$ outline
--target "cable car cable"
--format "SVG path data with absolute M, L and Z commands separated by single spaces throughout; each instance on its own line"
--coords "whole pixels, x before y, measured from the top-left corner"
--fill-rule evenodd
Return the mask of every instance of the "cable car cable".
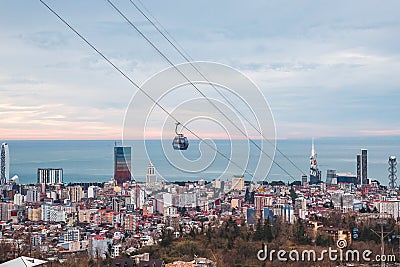
M 274 163 L 283 171 L 290 177 L 295 181 L 298 181 L 293 176 L 270 156 L 239 127 L 225 114 L 224 114 L 220 108 L 216 105 L 185 75 L 160 49 L 144 34 L 141 30 L 136 27 L 130 19 L 125 16 L 119 8 L 115 6 L 111 0 L 106 0 L 133 28 L 161 55 L 173 68 L 177 70 L 177 72 L 183 76 L 199 93 L 218 111 L 243 135 L 255 146 Z
M 153 19 L 155 21 L 161 26 L 159 27 L 142 11 L 140 7 L 133 2 L 133 0 L 129 0 L 130 3 L 144 16 L 161 35 L 165 38 L 184 59 L 206 80 L 225 101 L 227 101 L 232 108 L 241 115 L 242 118 L 246 120 L 250 125 L 254 129 L 268 142 L 272 145 L 274 144 L 270 140 L 266 138 L 262 132 L 248 120 L 246 116 L 230 101 L 215 85 L 209 81 L 197 67 L 192 63 L 194 60 L 184 49 L 179 43 L 167 30 L 151 13 L 144 5 L 140 0 L 137 0 L 147 12 Z M 298 170 L 299 170 L 301 174 L 305 175 L 305 172 L 299 167 L 275 145 L 276 150 L 286 159 Z M 163 31 L 159 28 L 162 27 Z M 172 39 L 173 41 L 169 40 Z
M 145 91 L 139 86 L 126 74 L 107 57 L 90 42 L 71 25 L 64 19 L 53 9 L 42 0 L 39 0 L 43 5 L 61 21 L 71 30 L 83 41 L 88 45 L 99 55 L 117 71 L 125 78 L 135 87 L 143 93 L 147 97 L 156 105 L 161 108 L 164 112 L 176 122 L 181 124 L 184 129 L 185 129 L 201 141 L 206 141 L 198 135 L 193 131 L 183 124 L 180 123 L 178 119 L 174 116 L 159 103 Z M 243 171 L 243 174 L 247 174 L 253 178 L 253 174 L 243 168 L 237 163 L 231 160 L 231 159 L 207 142 L 204 143 L 227 160 Z

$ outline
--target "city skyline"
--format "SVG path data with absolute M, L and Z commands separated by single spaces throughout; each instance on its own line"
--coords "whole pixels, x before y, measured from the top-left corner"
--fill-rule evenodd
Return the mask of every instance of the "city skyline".
M 197 16 L 197 10 L 208 10 L 207 3 L 181 3 L 178 9 L 176 5 L 159 2 L 145 3 L 146 7 L 194 59 L 219 62 L 236 68 L 254 81 L 266 97 L 274 114 L 278 139 L 338 136 L 400 135 L 400 126 L 396 117 L 399 79 L 397 73 L 400 52 L 397 37 L 400 25 L 396 11 L 400 5 L 394 1 L 381 5 L 363 1 L 331 3 L 327 5 L 303 1 L 289 4 L 256 2 L 247 6 L 249 12 L 243 12 L 242 2 L 213 2 L 213 10 L 209 16 Z M 3 60 L 0 70 L 0 103 L 2 139 L 77 139 L 81 140 L 96 139 L 119 140 L 121 137 L 124 113 L 135 90 L 90 49 L 38 2 L 19 3 L 6 0 L 0 12 L 1 34 L 0 55 Z M 139 84 L 168 66 L 141 37 L 136 34 L 106 3 L 94 5 L 92 1 L 66 3 L 57 1 L 50 4 L 103 51 Z M 115 3 L 177 64 L 184 62 L 127 1 Z M 218 132 L 212 128 L 199 130 L 201 135 L 221 138 Z M 210 115 L 212 110 L 200 113 L 192 110 L 193 115 Z M 139 139 L 143 136 L 143 128 L 133 134 Z M 191 110 L 179 110 L 183 113 Z
M 18 180 L 22 183 L 35 183 L 40 179 L 37 175 L 39 170 L 62 170 L 65 182 L 74 182 L 83 180 L 92 181 L 105 181 L 115 176 L 115 146 L 115 142 L 109 141 L 10 141 L 10 148 L 10 182 Z M 363 149 L 368 148 L 368 153 L 371 157 L 368 161 L 368 178 L 376 179 L 383 184 L 387 183 L 388 156 L 397 156 L 398 148 L 398 137 L 389 140 L 382 140 L 377 137 L 350 139 L 344 138 L 338 139 L 321 139 L 317 141 L 316 147 L 319 152 L 318 163 L 318 173 L 324 182 L 328 170 L 337 170 L 338 173 L 353 174 L 356 178 L 360 176 L 361 163 L 357 156 Z M 221 157 L 217 157 L 211 167 L 200 172 L 188 173 L 184 172 L 177 166 L 172 166 L 170 161 L 166 161 L 157 149 L 159 144 L 157 141 L 150 141 L 147 155 L 140 153 L 135 149 L 139 146 L 141 141 L 136 141 L 129 145 L 133 153 L 127 153 L 127 160 L 122 156 L 119 166 L 132 174 L 125 175 L 127 179 L 130 175 L 137 181 L 153 180 L 159 175 L 158 179 L 171 181 L 194 180 L 200 177 L 210 180 L 227 175 L 240 175 L 240 169 L 227 171 L 224 166 L 226 162 Z M 281 150 L 301 169 L 309 175 L 307 169 L 311 169 L 313 162 L 309 157 L 310 145 L 310 140 L 285 140 L 279 142 Z M 266 181 L 293 181 L 290 177 L 273 164 Z M 296 180 L 300 180 L 299 170 L 287 164 L 287 160 L 281 155 L 277 155 L 275 161 L 283 166 Z M 227 141 L 216 141 L 221 153 L 229 153 Z M 199 156 L 197 148 L 187 151 L 186 156 L 191 159 Z M 257 161 L 251 158 L 246 168 L 251 173 L 256 166 Z M 152 164 L 157 167 L 157 175 L 149 179 L 148 175 L 155 174 L 155 169 L 149 168 Z M 240 154 L 239 162 L 245 162 L 243 150 Z M 170 160 L 176 163 L 176 155 L 172 154 Z M 192 147 L 198 147 L 198 143 L 193 140 Z M 251 180 L 253 176 L 249 176 L 246 172 L 246 179 Z M 262 177 L 254 176 L 255 181 Z M 153 161 L 150 165 L 149 160 Z M 360 183 L 360 179 L 356 180 Z

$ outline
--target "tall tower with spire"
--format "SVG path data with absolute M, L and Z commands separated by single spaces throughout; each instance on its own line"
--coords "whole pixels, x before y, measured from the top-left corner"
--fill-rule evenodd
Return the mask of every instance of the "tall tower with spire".
M 312 139 L 312 146 L 310 160 L 310 180 L 309 184 L 317 184 L 321 182 L 321 173 L 318 169 L 317 162 L 317 155 L 314 144 L 314 139 Z
M 148 170 L 146 176 L 146 183 L 147 185 L 151 185 L 157 182 L 157 178 L 154 165 L 153 164 L 151 160 L 148 167 Z

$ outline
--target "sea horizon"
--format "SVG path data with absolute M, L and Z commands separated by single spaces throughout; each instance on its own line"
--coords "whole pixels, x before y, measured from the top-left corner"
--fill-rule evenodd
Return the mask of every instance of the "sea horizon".
M 350 139 L 373 138 L 400 138 L 400 134 L 391 134 L 387 135 L 369 135 L 355 136 L 351 135 L 347 136 L 325 136 L 317 137 L 319 136 L 307 137 L 278 137 L 274 140 L 310 140 L 315 139 L 313 140 L 326 139 Z M 95 139 L 94 138 L 88 139 L 62 139 L 58 138 L 54 139 L 48 138 L 50 139 L 33 139 L 35 138 L 29 139 L 9 139 L 0 139 L 0 142 L 17 141 L 117 141 L 119 142 L 124 140 L 122 139 L 105 138 Z M 263 138 L 256 138 L 251 137 L 247 138 L 233 138 L 229 139 L 223 138 L 211 138 L 214 140 L 250 140 L 248 139 L 255 140 L 263 140 Z M 172 139 L 166 138 L 161 139 L 157 138 L 138 139 L 126 139 L 126 141 L 145 141 L 168 140 Z
M 246 140 L 237 139 L 233 140 L 215 139 L 215 145 L 218 151 L 225 155 L 230 155 L 231 143 L 238 144 L 241 150 L 234 155 L 237 162 L 241 164 L 248 160 L 242 169 L 238 168 L 226 168 L 227 160 L 218 154 L 212 155 L 212 150 L 201 144 L 199 140 L 190 140 L 189 149 L 182 154 L 169 147 L 171 140 L 161 140 L 167 144 L 163 153 L 160 140 L 148 139 L 150 140 L 125 140 L 124 144 L 132 146 L 132 177 L 138 181 L 145 181 L 145 176 L 150 159 L 155 166 L 159 177 L 169 181 L 180 181 L 204 179 L 208 181 L 215 179 L 229 179 L 234 175 L 242 175 L 244 169 L 249 173 L 244 173 L 246 180 L 253 180 L 249 176 L 256 168 L 260 151 Z M 36 174 L 37 168 L 63 168 L 64 174 L 64 182 L 80 182 L 84 181 L 103 182 L 110 180 L 113 176 L 113 146 L 122 144 L 116 140 L 104 140 L 0 140 L 9 144 L 10 154 L 10 178 L 14 175 L 18 175 L 20 183 L 27 184 L 36 183 Z M 387 160 L 389 156 L 397 156 L 400 151 L 400 136 L 364 136 L 360 137 L 328 137 L 314 138 L 319 168 L 322 172 L 322 180 L 326 181 L 326 169 L 334 169 L 339 173 L 356 173 L 356 155 L 363 149 L 368 149 L 368 177 L 379 181 L 383 184 L 387 184 L 388 168 Z M 276 139 L 277 146 L 304 174 L 309 174 L 309 158 L 311 151 L 311 138 L 294 138 L 292 139 Z M 277 151 L 274 160 L 290 174 L 291 177 L 275 164 L 273 164 L 267 176 L 258 178 L 259 180 L 291 182 L 295 180 L 301 180 L 301 172 Z M 196 169 L 183 170 L 178 155 L 186 157 L 189 165 L 194 162 L 198 163 Z M 145 142 L 148 151 L 138 153 L 138 149 Z M 202 162 L 201 154 L 208 159 L 206 163 Z M 260 145 L 262 140 L 253 140 Z M 261 161 L 259 166 L 266 165 Z M 267 141 L 267 145 L 271 146 Z

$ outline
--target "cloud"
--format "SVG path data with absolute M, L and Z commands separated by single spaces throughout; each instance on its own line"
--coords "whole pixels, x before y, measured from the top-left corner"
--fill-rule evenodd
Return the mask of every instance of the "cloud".
M 116 118 L 121 118 L 123 114 L 123 110 L 113 109 L 109 108 L 105 110 L 94 108 L 75 106 L 66 106 L 62 104 L 49 104 L 38 106 L 31 106 L 7 104 L 0 104 L 0 122 L 2 135 L 6 139 L 24 139 L 24 135 L 28 135 L 35 139 L 93 139 L 119 139 L 121 134 L 122 120 Z
M 7 85 L 24 84 L 39 84 L 43 82 L 34 78 L 29 77 L 13 76 L 11 77 L 0 77 L 0 84 L 3 85 Z
M 397 36 L 400 29 L 400 21 L 397 12 L 400 6 L 397 1 L 388 1 L 383 6 L 370 1 L 361 1 L 320 3 L 305 1 L 266 2 L 262 1 L 246 4 L 241 1 L 214 1 L 211 10 L 208 2 L 185 2 L 178 5 L 158 1 L 145 3 L 146 7 L 194 59 L 216 61 L 230 65 L 244 72 L 258 85 L 271 105 L 277 124 L 279 137 L 306 137 L 316 134 L 320 136 L 347 135 L 390 134 L 398 128 L 395 99 L 399 97 L 400 40 Z M 2 62 L 0 69 L 0 106 L 8 118 L 2 120 L 6 132 L 22 131 L 18 124 L 31 129 L 35 136 L 39 136 L 40 129 L 61 136 L 57 127 L 64 130 L 66 136 L 76 136 L 71 127 L 83 128 L 82 135 L 89 136 L 90 125 L 97 125 L 105 135 L 114 134 L 122 121 L 125 108 L 136 89 L 100 57 L 46 10 L 32 3 L 21 7 L 14 1 L 6 1 L 0 13 L 0 23 L 4 25 L 0 38 L 0 55 Z M 97 47 L 138 84 L 169 65 L 134 30 L 105 3 L 98 4 L 93 1 L 53 3 L 54 7 Z M 120 3 L 121 7 L 141 30 L 176 64 L 184 61 L 170 46 L 129 3 Z M 184 109 L 185 113 L 195 116 L 203 114 L 201 109 Z M 20 7 L 21 13 L 4 12 Z M 94 137 L 101 134 L 93 130 Z
M 18 36 L 21 40 L 42 49 L 50 49 L 59 48 L 65 46 L 67 43 L 67 39 L 64 35 L 59 32 L 51 31 L 41 31 L 37 32 L 21 34 Z
M 400 126 L 398 129 L 394 129 L 376 130 L 365 130 L 359 131 L 364 135 L 382 136 L 395 135 L 400 135 Z

